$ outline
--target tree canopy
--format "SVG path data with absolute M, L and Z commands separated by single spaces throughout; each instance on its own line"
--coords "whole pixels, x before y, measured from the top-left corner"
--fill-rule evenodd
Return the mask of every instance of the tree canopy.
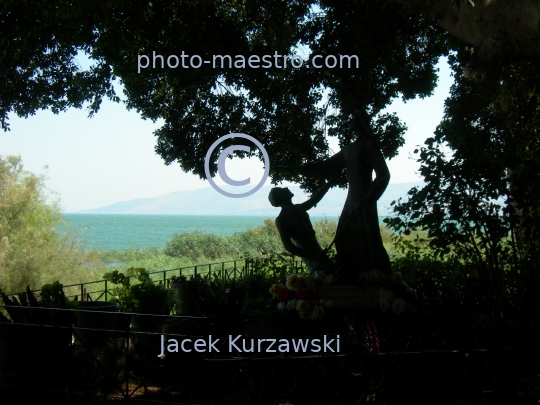
M 118 100 L 111 83 L 117 77 L 124 86 L 127 107 L 135 109 L 146 119 L 164 119 L 164 125 L 156 131 L 157 140 L 156 151 L 169 164 L 177 161 L 185 170 L 204 176 L 204 157 L 211 144 L 225 133 L 242 132 L 254 135 L 263 143 L 276 164 L 294 165 L 328 157 L 328 136 L 337 136 L 342 144 L 350 142 L 351 136 L 343 122 L 356 109 L 368 111 L 374 131 L 382 137 L 385 157 L 393 157 L 403 142 L 404 124 L 394 115 L 377 115 L 395 96 L 408 99 L 430 95 L 436 83 L 435 65 L 439 57 L 447 52 L 446 36 L 419 13 L 403 11 L 402 6 L 389 2 L 360 1 L 349 4 L 337 1 L 257 1 L 243 2 L 185 1 L 149 2 L 137 0 L 123 3 L 99 2 L 74 2 L 68 8 L 60 1 L 44 2 L 40 7 L 24 2 L 3 2 L 0 11 L 3 34 L 0 44 L 5 53 L 0 67 L 6 76 L 6 85 L 0 91 L 0 116 L 5 129 L 10 111 L 25 117 L 41 108 L 51 107 L 55 112 L 90 101 L 90 113 L 97 111 L 103 96 Z M 313 64 L 299 68 L 216 68 L 204 65 L 199 68 L 171 68 L 154 59 L 154 52 L 165 57 L 183 52 L 210 60 L 213 55 L 290 55 L 357 56 L 358 66 L 317 69 Z M 76 54 L 85 51 L 96 62 L 89 70 L 81 70 L 76 64 Z M 155 68 L 137 69 L 138 55 L 147 55 Z M 316 187 L 312 180 L 294 178 L 308 188 Z M 293 178 L 283 173 L 276 181 Z

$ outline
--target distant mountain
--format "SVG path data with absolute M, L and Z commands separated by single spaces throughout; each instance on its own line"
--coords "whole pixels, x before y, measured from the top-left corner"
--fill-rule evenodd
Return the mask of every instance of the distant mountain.
M 272 207 L 268 201 L 268 194 L 272 186 L 264 186 L 257 192 L 250 196 L 243 198 L 230 198 L 222 195 L 210 187 L 193 190 L 179 191 L 150 198 L 142 198 L 120 202 L 97 209 L 79 211 L 78 213 L 99 214 L 138 214 L 161 215 L 245 215 L 256 216 L 261 215 L 276 216 L 279 212 L 279 208 Z M 320 216 L 324 215 L 334 217 L 340 214 L 347 194 L 347 190 L 336 188 L 330 190 L 316 207 L 308 212 L 313 216 Z M 391 202 L 400 198 L 405 198 L 408 190 L 415 186 L 422 186 L 420 182 L 412 183 L 390 184 L 378 203 L 379 215 L 386 216 L 391 212 Z M 301 203 L 309 197 L 301 191 L 299 187 L 291 186 L 288 188 L 294 193 L 293 203 Z M 242 188 L 224 187 L 227 191 L 238 193 L 242 192 Z

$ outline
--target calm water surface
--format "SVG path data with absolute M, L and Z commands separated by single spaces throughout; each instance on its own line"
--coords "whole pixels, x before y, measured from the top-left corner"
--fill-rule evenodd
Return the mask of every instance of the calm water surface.
M 160 215 L 108 215 L 86 214 L 62 214 L 69 227 L 62 226 L 57 229 L 63 234 L 68 229 L 77 233 L 79 238 L 83 243 L 86 249 L 115 250 L 124 250 L 129 248 L 160 247 L 165 247 L 175 233 L 180 233 L 198 230 L 208 233 L 213 233 L 224 236 L 229 236 L 236 232 L 241 232 L 254 227 L 264 225 L 265 216 L 194 216 Z M 322 219 L 322 217 L 312 217 L 313 222 Z M 327 219 L 337 221 L 336 217 Z

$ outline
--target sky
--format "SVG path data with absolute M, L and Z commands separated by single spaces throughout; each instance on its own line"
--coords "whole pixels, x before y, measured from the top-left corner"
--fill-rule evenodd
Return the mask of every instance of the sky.
M 178 164 L 165 165 L 162 159 L 154 152 L 155 140 L 153 133 L 162 123 L 142 120 L 137 112 L 127 110 L 123 104 L 103 100 L 100 111 L 90 119 L 86 110 L 73 108 L 56 116 L 49 110 L 41 111 L 27 118 L 20 118 L 12 113 L 9 120 L 11 131 L 0 133 L 0 156 L 15 155 L 21 156 L 25 170 L 38 174 L 46 174 L 46 187 L 54 193 L 52 198 L 60 199 L 60 203 L 65 213 L 98 208 L 122 201 L 161 195 L 181 190 L 191 190 L 210 186 L 208 181 L 192 174 L 183 172 Z M 453 82 L 450 69 L 444 59 L 439 64 L 439 82 L 433 96 L 423 99 L 410 100 L 406 103 L 397 98 L 384 112 L 396 112 L 409 128 L 405 136 L 406 144 L 400 148 L 398 156 L 387 162 L 391 175 L 391 183 L 419 182 L 421 178 L 417 173 L 420 165 L 412 159 L 412 152 L 433 134 L 443 115 L 444 101 L 449 95 L 449 89 Z M 264 171 L 263 163 L 255 159 L 235 159 L 225 161 L 227 173 L 233 180 L 243 180 L 248 172 L 252 184 L 259 183 Z M 219 185 L 226 184 L 217 176 L 213 180 Z M 337 142 L 331 143 L 332 150 L 338 151 Z M 121 95 L 121 88 L 116 86 L 117 94 Z M 248 134 L 256 138 L 257 134 Z

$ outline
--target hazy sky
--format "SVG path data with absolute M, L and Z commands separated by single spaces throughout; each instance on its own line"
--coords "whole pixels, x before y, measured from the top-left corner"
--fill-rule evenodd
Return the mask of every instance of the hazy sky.
M 153 133 L 161 124 L 142 120 L 135 111 L 127 111 L 124 105 L 104 100 L 100 110 L 93 118 L 88 118 L 86 110 L 71 109 L 64 113 L 56 115 L 49 111 L 42 111 L 26 119 L 11 114 L 9 122 L 11 127 L 9 132 L 0 132 L 0 155 L 20 155 L 26 170 L 36 173 L 45 173 L 48 179 L 46 183 L 47 187 L 59 195 L 64 212 L 71 212 L 102 207 L 116 202 L 165 194 L 176 191 L 209 187 L 208 181 L 199 179 L 198 176 L 183 172 L 177 164 L 166 166 L 158 155 L 154 152 L 155 140 Z M 433 96 L 422 100 L 418 99 L 404 103 L 398 99 L 386 110 L 396 112 L 409 128 L 405 136 L 406 144 L 399 150 L 399 156 L 388 162 L 391 175 L 391 183 L 417 182 L 421 179 L 416 173 L 420 166 L 410 158 L 413 150 L 432 134 L 442 117 L 444 104 L 453 80 L 446 61 L 438 64 L 440 71 L 439 84 Z M 226 162 L 227 172 L 232 179 L 241 180 L 250 175 L 252 183 L 258 183 L 263 173 L 263 164 L 255 159 L 233 159 Z M 218 176 L 215 180 L 217 184 L 224 184 Z M 333 150 L 337 151 L 337 144 L 333 144 Z M 258 134 L 248 134 L 256 138 Z

